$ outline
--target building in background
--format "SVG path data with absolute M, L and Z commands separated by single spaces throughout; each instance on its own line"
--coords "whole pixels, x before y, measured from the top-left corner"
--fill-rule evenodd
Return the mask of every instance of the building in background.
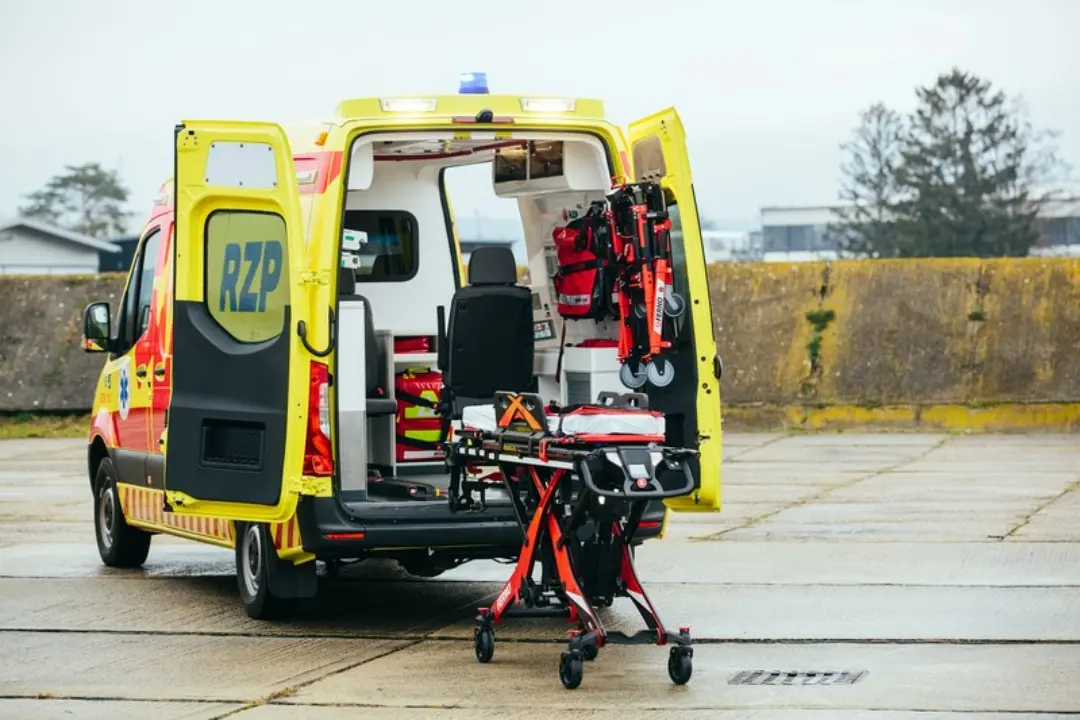
M 101 253 L 100 272 L 114 272 L 127 273 L 131 266 L 140 237 L 136 235 L 131 235 L 113 238 L 109 241 L 121 250 L 116 253 Z
M 523 266 L 527 265 L 523 228 L 519 219 L 513 218 L 498 218 L 464 217 L 455 219 L 455 224 L 464 262 L 467 264 L 473 250 L 479 247 L 490 246 L 499 246 L 510 247 L 516 258 L 518 265 Z
M 21 218 L 0 224 L 0 275 L 23 274 L 49 275 L 72 274 L 97 274 L 100 270 L 102 256 L 110 256 L 122 252 L 117 245 L 58 227 L 34 219 Z
M 766 207 L 761 210 L 763 257 L 764 261 L 798 261 L 836 258 L 838 249 L 828 236 L 827 229 L 830 223 L 839 223 L 837 212 L 842 206 L 809 207 Z M 1049 202 L 1041 210 L 1039 221 L 1040 238 L 1030 254 L 1042 256 L 1080 255 L 1080 192 L 1065 198 Z

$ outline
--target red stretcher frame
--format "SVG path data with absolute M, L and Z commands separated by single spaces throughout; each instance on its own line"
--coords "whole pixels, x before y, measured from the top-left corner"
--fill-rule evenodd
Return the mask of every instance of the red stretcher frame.
M 606 644 L 650 644 L 671 646 L 668 668 L 670 679 L 678 685 L 690 681 L 693 651 L 689 627 L 682 626 L 675 632 L 668 631 L 643 587 L 633 561 L 632 540 L 649 501 L 688 494 L 696 485 L 685 459 L 697 451 L 663 447 L 663 437 L 652 435 L 579 435 L 555 438 L 545 432 L 485 431 L 465 429 L 456 432 L 454 441 L 448 444 L 448 462 L 460 473 L 467 465 L 496 464 L 501 471 L 498 482 L 504 485 L 513 503 L 525 536 L 514 570 L 491 606 L 480 608 L 474 633 L 476 658 L 483 663 L 490 662 L 494 652 L 494 628 L 515 605 L 531 609 L 543 605 L 544 593 L 553 591 L 577 627 L 559 661 L 559 678 L 566 689 L 578 688 L 583 678 L 584 661 L 595 659 Z M 617 567 L 613 591 L 603 604 L 610 605 L 616 596 L 630 597 L 648 628 L 632 636 L 606 631 L 585 589 L 574 560 L 577 529 L 589 519 L 596 524 L 598 537 L 609 541 L 604 550 Z M 679 488 L 664 488 L 658 481 L 644 484 L 639 479 L 622 487 L 599 487 L 588 467 L 598 454 L 616 454 L 621 458 L 623 452 L 660 454 L 665 463 L 681 463 L 687 482 Z M 538 586 L 531 578 L 537 562 L 545 563 L 545 577 Z M 576 498 L 572 497 L 572 474 L 583 481 Z M 559 518 L 567 516 L 567 508 L 572 508 L 565 525 Z M 611 511 L 597 511 L 606 505 Z

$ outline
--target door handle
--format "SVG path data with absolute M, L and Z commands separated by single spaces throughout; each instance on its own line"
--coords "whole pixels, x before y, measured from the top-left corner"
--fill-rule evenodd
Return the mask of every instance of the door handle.
M 139 365 L 136 369 L 135 373 L 137 377 L 141 378 L 145 378 L 147 375 L 147 370 L 145 365 Z
M 164 362 L 159 364 L 155 365 L 154 370 L 154 374 L 156 378 L 161 379 L 165 378 L 166 370 Z

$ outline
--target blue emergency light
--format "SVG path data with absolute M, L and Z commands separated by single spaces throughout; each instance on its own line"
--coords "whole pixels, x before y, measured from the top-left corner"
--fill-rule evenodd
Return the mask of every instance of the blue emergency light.
M 464 73 L 460 74 L 459 94 L 489 94 L 486 73 L 478 72 L 472 73 Z

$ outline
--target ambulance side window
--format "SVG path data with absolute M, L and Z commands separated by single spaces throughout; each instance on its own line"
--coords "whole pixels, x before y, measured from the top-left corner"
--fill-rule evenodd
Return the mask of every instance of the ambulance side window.
M 121 355 L 130 350 L 145 332 L 149 317 L 149 310 L 154 278 L 161 241 L 161 229 L 155 228 L 143 241 L 131 269 L 127 291 L 122 302 L 120 320 L 117 326 L 117 345 L 116 354 Z
M 264 342 L 279 336 L 283 332 L 286 309 L 289 304 L 290 283 L 287 230 L 285 220 L 278 214 L 260 211 L 214 210 L 207 219 L 205 227 L 205 268 L 206 288 L 205 303 L 212 318 L 235 340 L 245 343 Z
M 344 227 L 346 231 L 366 233 L 366 240 L 355 254 L 359 256 L 360 266 L 355 272 L 357 282 L 405 282 L 416 276 L 418 269 L 418 229 L 416 217 L 411 213 L 401 210 L 346 210 L 344 218 Z

